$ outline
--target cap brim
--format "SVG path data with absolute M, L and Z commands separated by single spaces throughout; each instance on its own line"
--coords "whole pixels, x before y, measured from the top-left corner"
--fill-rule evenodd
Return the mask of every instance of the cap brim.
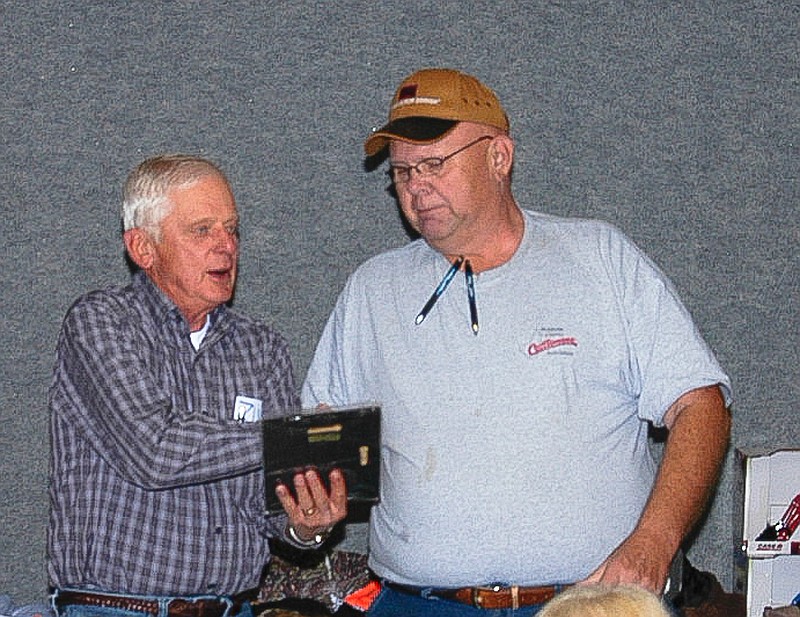
M 389 123 L 372 134 L 366 141 L 364 145 L 365 152 L 369 156 L 374 156 L 386 147 L 391 140 L 399 140 L 411 143 L 423 144 L 438 140 L 456 125 L 459 121 L 427 117 L 415 117 L 400 118 Z

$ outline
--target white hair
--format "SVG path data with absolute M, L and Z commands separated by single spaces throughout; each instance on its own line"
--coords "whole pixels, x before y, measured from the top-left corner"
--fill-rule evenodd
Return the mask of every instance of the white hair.
M 160 241 L 160 223 L 169 213 L 173 205 L 167 197 L 168 192 L 174 188 L 188 188 L 202 178 L 211 175 L 219 175 L 227 184 L 227 179 L 221 170 L 209 160 L 195 156 L 182 154 L 166 154 L 148 158 L 137 166 L 128 176 L 123 189 L 122 218 L 124 231 L 134 228 L 144 228 L 156 241 Z

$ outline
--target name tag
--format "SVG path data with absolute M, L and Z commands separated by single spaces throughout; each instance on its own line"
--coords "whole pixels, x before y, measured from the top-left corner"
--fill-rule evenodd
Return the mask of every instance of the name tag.
M 233 413 L 233 419 L 241 423 L 248 422 L 254 422 L 262 420 L 262 400 L 240 395 L 236 397 Z

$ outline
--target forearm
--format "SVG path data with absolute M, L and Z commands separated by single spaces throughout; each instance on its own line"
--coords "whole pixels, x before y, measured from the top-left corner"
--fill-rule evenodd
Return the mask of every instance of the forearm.
M 718 387 L 712 386 L 691 391 L 679 398 L 666 414 L 669 433 L 658 474 L 649 499 L 634 533 L 660 538 L 661 546 L 672 554 L 678 549 L 686 536 L 702 514 L 717 482 L 721 465 L 728 445 L 730 433 L 730 416 Z
M 715 386 L 691 391 L 680 398 L 668 411 L 667 424 L 670 432 L 655 483 L 647 503 L 634 530 L 586 580 L 610 584 L 633 583 L 659 594 L 663 591 L 671 562 L 684 539 L 702 513 L 718 477 L 719 469 L 726 450 L 730 429 L 730 420 L 719 389 Z

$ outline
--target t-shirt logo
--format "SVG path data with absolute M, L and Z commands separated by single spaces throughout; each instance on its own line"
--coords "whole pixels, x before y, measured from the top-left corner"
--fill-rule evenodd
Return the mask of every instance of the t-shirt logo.
M 565 334 L 563 329 L 559 328 L 547 328 L 539 331 L 533 341 L 530 342 L 527 348 L 527 354 L 530 356 L 536 356 L 545 353 L 557 353 L 561 355 L 574 355 L 574 348 L 578 348 L 578 341 L 576 337 Z

